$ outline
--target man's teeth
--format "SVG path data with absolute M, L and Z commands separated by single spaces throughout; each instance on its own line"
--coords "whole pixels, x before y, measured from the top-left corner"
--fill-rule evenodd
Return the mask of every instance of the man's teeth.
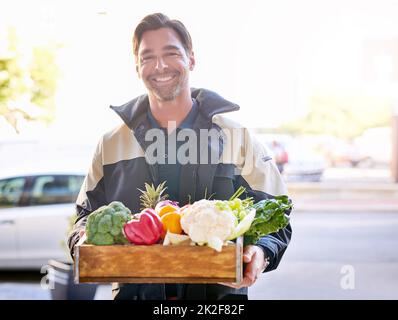
M 169 77 L 154 78 L 154 81 L 161 82 L 163 82 L 171 80 L 173 77 L 171 76 L 167 76 Z

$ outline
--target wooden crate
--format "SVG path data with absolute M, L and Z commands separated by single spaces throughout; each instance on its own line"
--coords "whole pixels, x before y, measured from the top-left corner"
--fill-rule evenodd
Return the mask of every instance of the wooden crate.
M 240 282 L 242 278 L 243 240 L 241 236 L 235 243 L 223 246 L 222 252 L 218 252 L 206 246 L 184 246 L 172 245 L 164 246 L 159 244 L 147 246 L 133 245 L 122 245 L 100 246 L 85 244 L 83 239 L 75 247 L 75 283 L 97 283 L 102 282 L 109 283 L 113 282 L 128 283 L 207 283 L 230 282 Z

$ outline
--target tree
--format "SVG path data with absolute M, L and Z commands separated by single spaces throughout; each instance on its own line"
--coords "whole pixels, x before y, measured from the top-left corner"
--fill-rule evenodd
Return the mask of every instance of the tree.
M 368 96 L 361 94 L 334 94 L 318 93 L 310 98 L 309 110 L 305 117 L 289 122 L 279 127 L 277 131 L 295 134 L 327 134 L 341 138 L 349 139 L 360 135 L 365 129 L 373 127 L 389 125 L 391 117 L 391 108 L 388 100 L 376 97 Z
M 55 105 L 54 100 L 59 72 L 56 62 L 56 51 L 57 49 L 55 45 L 39 46 L 32 47 L 29 53 L 25 52 L 23 56 L 18 47 L 18 41 L 16 33 L 11 27 L 8 31 L 8 47 L 6 52 L 0 53 L 0 115 L 19 133 L 18 123 L 22 119 L 33 121 L 51 122 L 54 118 Z

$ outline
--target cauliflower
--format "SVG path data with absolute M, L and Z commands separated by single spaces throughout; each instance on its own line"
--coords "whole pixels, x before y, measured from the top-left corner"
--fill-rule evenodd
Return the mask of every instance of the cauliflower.
M 204 199 L 194 203 L 185 210 L 184 211 L 181 218 L 181 226 L 185 233 L 188 234 L 192 241 L 193 241 L 200 245 L 206 244 L 210 247 L 220 252 L 223 244 L 234 232 L 238 222 L 236 217 L 231 210 L 225 209 L 224 211 L 221 207 L 216 205 L 221 201 Z
M 86 226 L 87 239 L 87 243 L 98 245 L 107 245 L 128 243 L 123 234 L 123 225 L 131 219 L 131 213 L 129 209 L 123 205 L 123 203 L 116 201 L 112 201 L 109 205 L 100 207 L 89 215 Z

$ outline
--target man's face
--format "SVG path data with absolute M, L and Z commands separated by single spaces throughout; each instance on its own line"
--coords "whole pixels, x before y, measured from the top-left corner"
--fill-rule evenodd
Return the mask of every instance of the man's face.
M 189 73 L 193 68 L 195 63 L 193 53 L 187 54 L 176 32 L 169 28 L 163 28 L 153 31 L 146 31 L 142 36 L 138 51 L 137 64 L 137 70 L 138 76 L 142 79 L 150 94 L 153 94 L 159 101 L 170 101 L 176 98 L 184 88 L 189 90 Z

